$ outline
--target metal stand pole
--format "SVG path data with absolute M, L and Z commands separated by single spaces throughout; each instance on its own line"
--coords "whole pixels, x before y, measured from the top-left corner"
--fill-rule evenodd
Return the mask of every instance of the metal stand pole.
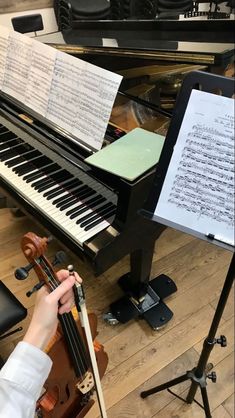
M 221 336 L 217 340 L 215 337 L 229 294 L 232 287 L 235 274 L 235 254 L 234 252 L 224 284 L 217 306 L 211 325 L 208 335 L 204 341 L 203 347 L 197 366 L 193 369 L 180 377 L 167 382 L 166 383 L 145 391 L 141 392 L 141 397 L 144 398 L 168 388 L 176 385 L 186 380 L 191 380 L 191 386 L 187 395 L 185 402 L 191 404 L 194 400 L 198 387 L 200 386 L 204 409 L 206 418 L 212 418 L 206 387 L 206 379 L 208 378 L 215 382 L 216 382 L 216 375 L 214 371 L 208 375 L 206 373 L 206 368 L 209 357 L 214 345 L 218 343 L 223 347 L 227 345 L 225 336 Z

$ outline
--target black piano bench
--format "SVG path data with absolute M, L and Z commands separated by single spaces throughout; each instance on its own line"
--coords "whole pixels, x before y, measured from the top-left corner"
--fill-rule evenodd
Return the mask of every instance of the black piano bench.
M 27 310 L 13 294 L 4 284 L 0 279 L 0 340 L 1 340 L 14 333 L 22 329 L 21 327 L 9 332 L 8 332 L 11 328 L 24 319 L 27 315 Z

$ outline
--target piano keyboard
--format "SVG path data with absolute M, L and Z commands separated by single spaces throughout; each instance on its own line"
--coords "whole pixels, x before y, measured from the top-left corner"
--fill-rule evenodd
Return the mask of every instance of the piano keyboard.
M 0 116 L 0 175 L 13 189 L 19 193 L 40 212 L 53 221 L 59 229 L 63 230 L 80 245 L 111 224 L 115 216 L 117 200 L 117 196 L 105 186 L 91 177 L 82 170 L 67 161 L 49 149 L 24 131 L 9 122 L 4 120 Z

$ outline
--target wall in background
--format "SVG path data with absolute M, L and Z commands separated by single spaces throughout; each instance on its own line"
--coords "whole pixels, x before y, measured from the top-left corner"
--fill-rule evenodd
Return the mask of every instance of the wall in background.
M 22 11 L 45 8 L 54 6 L 53 5 L 53 0 L 7 0 L 9 1 L 4 0 L 0 0 L 0 13 L 6 13 Z

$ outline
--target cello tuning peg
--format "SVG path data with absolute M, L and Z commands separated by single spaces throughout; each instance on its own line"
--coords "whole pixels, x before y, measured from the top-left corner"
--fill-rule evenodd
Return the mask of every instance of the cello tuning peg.
M 29 271 L 33 268 L 34 264 L 31 264 L 30 262 L 30 264 L 24 267 L 21 267 L 15 270 L 15 278 L 18 280 L 24 280 L 28 277 Z
M 67 256 L 65 252 L 63 251 L 58 251 L 55 255 L 55 257 L 53 261 L 52 260 L 52 265 L 54 266 L 58 264 L 64 263 L 67 259 Z
M 26 293 L 26 296 L 29 297 L 35 292 L 39 290 L 40 288 L 44 286 L 45 283 L 43 282 L 39 282 L 41 283 L 37 283 L 31 290 Z

